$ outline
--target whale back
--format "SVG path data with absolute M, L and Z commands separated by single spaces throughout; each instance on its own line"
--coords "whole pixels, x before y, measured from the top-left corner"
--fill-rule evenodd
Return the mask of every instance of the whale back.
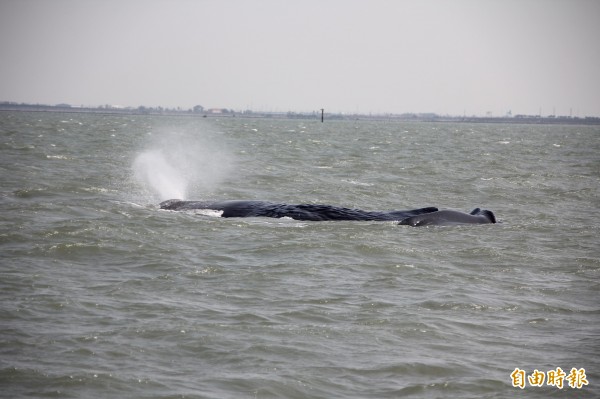
M 244 200 L 222 201 L 186 201 L 178 199 L 163 201 L 160 205 L 160 209 L 182 211 L 200 209 L 208 209 L 221 211 L 221 217 L 264 217 L 279 218 L 286 217 L 298 220 L 314 221 L 341 220 L 368 221 L 396 221 L 400 220 L 399 224 L 414 226 L 472 224 L 483 224 L 496 223 L 495 215 L 490 211 L 476 208 L 469 213 L 450 210 L 439 210 L 434 207 L 430 207 L 408 210 L 382 211 L 368 211 L 318 204 L 283 204 L 264 201 Z
M 214 202 L 200 201 L 185 201 L 177 199 L 172 199 L 160 203 L 160 208 L 166 210 L 184 211 L 198 209 L 209 209 L 222 211 L 221 217 L 227 218 L 232 217 L 266 217 L 277 218 L 288 217 L 296 220 L 317 221 L 351 220 L 356 221 L 398 221 L 409 217 L 438 211 L 437 207 L 429 207 L 405 210 L 385 211 L 369 211 L 319 204 L 286 204 L 263 201 L 245 200 L 219 201 Z
M 399 224 L 417 227 L 433 225 L 440 226 L 466 224 L 483 224 L 496 223 L 495 215 L 490 210 L 481 210 L 480 208 L 476 208 L 468 214 L 462 212 L 450 210 L 444 210 L 410 217 L 402 220 Z

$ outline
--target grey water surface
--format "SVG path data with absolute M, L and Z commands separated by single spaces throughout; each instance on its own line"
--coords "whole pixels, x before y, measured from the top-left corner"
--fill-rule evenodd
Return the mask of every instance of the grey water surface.
M 599 126 L 435 123 L 430 122 L 301 120 L 1 112 L 0 123 L 0 397 L 111 398 L 413 398 L 600 397 L 600 130 Z M 268 218 L 227 219 L 210 212 L 175 212 L 158 210 L 158 202 L 171 198 L 200 200 L 253 199 L 293 203 L 318 203 L 370 210 L 387 210 L 431 206 L 468 212 L 477 207 L 493 210 L 500 224 L 415 228 L 388 222 L 308 222 Z M 515 387 L 510 375 L 516 367 L 529 374 L 560 368 L 568 375 L 572 368 L 585 369 L 588 385 L 572 388 L 565 379 L 562 390 L 552 385 Z

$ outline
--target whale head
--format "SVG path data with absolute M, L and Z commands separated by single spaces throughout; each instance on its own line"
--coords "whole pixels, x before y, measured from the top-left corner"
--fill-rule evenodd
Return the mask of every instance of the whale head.
M 173 210 L 179 207 L 183 201 L 184 200 L 178 199 L 171 199 L 164 201 L 159 204 L 160 209 L 171 210 Z

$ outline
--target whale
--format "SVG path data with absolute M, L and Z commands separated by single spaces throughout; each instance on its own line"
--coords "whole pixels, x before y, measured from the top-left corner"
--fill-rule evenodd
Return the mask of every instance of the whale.
M 175 211 L 188 211 L 202 209 L 213 210 L 222 212 L 220 216 L 224 218 L 247 217 L 261 217 L 280 218 L 287 217 L 295 220 L 310 221 L 401 221 L 413 217 L 434 213 L 440 210 L 436 207 L 428 207 L 404 210 L 378 211 L 370 211 L 318 204 L 291 204 L 277 203 L 265 201 L 247 200 L 212 201 L 186 201 L 178 199 L 172 199 L 159 203 L 159 209 Z
M 254 200 L 202 201 L 189 201 L 178 199 L 172 199 L 159 203 L 160 209 L 173 211 L 212 210 L 221 212 L 220 217 L 227 218 L 250 217 L 290 218 L 295 220 L 310 221 L 397 221 L 399 225 L 404 225 L 416 227 L 429 226 L 443 226 L 467 224 L 491 224 L 496 223 L 496 217 L 492 211 L 476 208 L 469 213 L 452 210 L 440 210 L 435 206 L 405 210 L 371 211 L 320 204 L 288 204 Z
M 476 207 L 473 211 L 467 214 L 462 212 L 451 210 L 440 210 L 424 214 L 407 217 L 399 222 L 398 224 L 416 227 L 429 226 L 444 226 L 464 224 L 489 224 L 496 223 L 495 215 L 490 210 L 482 210 Z

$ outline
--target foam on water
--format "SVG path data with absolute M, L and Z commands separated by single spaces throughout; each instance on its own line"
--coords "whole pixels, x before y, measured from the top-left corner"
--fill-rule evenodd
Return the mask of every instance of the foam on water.
M 198 209 L 200 210 L 195 210 L 195 214 L 212 217 L 222 217 L 220 216 L 224 213 L 223 212 L 222 210 L 202 209 Z

